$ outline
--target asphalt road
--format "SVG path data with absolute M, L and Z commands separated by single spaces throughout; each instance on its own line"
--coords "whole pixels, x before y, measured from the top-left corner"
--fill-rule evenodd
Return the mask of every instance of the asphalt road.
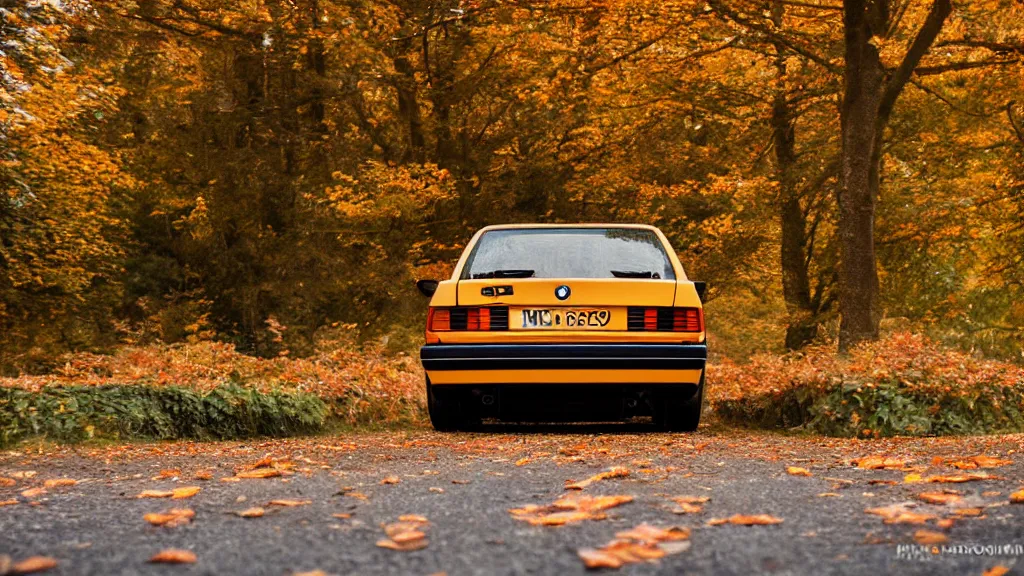
M 645 522 L 659 527 L 682 526 L 692 529 L 689 549 L 652 562 L 627 565 L 618 574 L 980 574 L 997 565 L 1024 575 L 1024 504 L 1009 504 L 1009 494 L 1024 487 L 1024 436 L 929 440 L 852 441 L 719 430 L 690 435 L 553 432 L 534 433 L 442 434 L 422 431 L 361 434 L 249 443 L 187 443 L 77 448 L 23 449 L 0 454 L 0 477 L 14 479 L 14 486 L 0 487 L 0 501 L 18 501 L 0 508 L 0 554 L 19 560 L 36 555 L 53 557 L 59 565 L 46 574 L 288 574 L 319 569 L 328 574 L 588 574 L 576 550 L 601 546 L 623 531 Z M 565 481 L 583 479 L 617 465 L 627 468 L 629 476 L 595 481 L 582 492 L 589 495 L 631 495 L 634 501 L 607 511 L 608 518 L 555 527 L 532 525 L 513 518 L 507 510 L 527 504 L 549 504 L 566 494 Z M 944 489 L 960 491 L 961 507 L 981 507 L 983 517 L 956 519 L 951 528 L 886 523 L 864 510 L 903 502 L 916 503 L 913 512 L 951 518 L 957 506 L 923 504 L 916 494 Z M 949 461 L 979 454 L 1002 457 L 1015 463 L 985 470 L 1001 478 L 956 484 L 903 483 L 906 474 L 958 474 Z M 410 513 L 427 517 L 427 547 L 407 553 L 378 547 L 384 525 Z M 960 552 L 921 553 L 914 545 L 914 532 L 922 528 L 944 533 Z M 196 511 L 192 523 L 171 528 L 148 525 L 143 514 L 184 506 Z M 285 475 L 264 479 L 221 480 L 248 469 L 269 454 Z M 876 454 L 905 459 L 910 470 L 863 470 L 850 460 Z M 784 520 L 778 525 L 709 525 L 709 520 L 736 514 L 769 514 Z M 155 565 L 146 560 L 166 547 L 190 550 L 199 558 L 193 565 Z M 167 490 L 199 485 L 200 493 L 185 500 L 136 498 L 144 490 Z M 710 496 L 701 513 L 676 515 L 670 496 Z M 78 480 L 75 485 L 48 488 L 44 494 L 22 493 L 57 477 Z M 264 517 L 245 519 L 232 513 L 257 505 L 267 508 Z M 309 504 L 293 507 L 265 507 L 272 499 L 310 500 Z M 787 465 L 808 468 L 811 477 L 788 475 Z

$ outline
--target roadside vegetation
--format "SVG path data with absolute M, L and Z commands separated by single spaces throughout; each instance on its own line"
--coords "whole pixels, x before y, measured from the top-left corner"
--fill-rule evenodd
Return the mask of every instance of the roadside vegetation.
M 746 363 L 720 362 L 709 367 L 710 403 L 714 414 L 726 423 L 748 427 L 775 429 L 799 429 L 834 436 L 880 437 L 901 435 L 914 436 L 1016 432 L 1024 430 L 1024 367 L 1012 363 L 982 359 L 977 356 L 944 347 L 920 335 L 899 332 L 877 342 L 856 346 L 847 357 L 835 354 L 829 347 L 817 346 L 785 355 L 759 354 Z
M 414 355 L 387 353 L 382 346 L 342 347 L 305 358 L 259 358 L 237 352 L 229 343 L 201 342 L 189 344 L 122 348 L 112 355 L 79 354 L 66 357 L 63 367 L 50 374 L 0 379 L 0 446 L 30 437 L 67 442 L 95 439 L 220 439 L 308 434 L 344 427 L 426 426 L 423 374 Z M 709 365 L 706 417 L 711 421 L 739 427 L 814 432 L 830 436 L 865 437 L 955 435 L 1024 431 L 1024 367 L 951 349 L 918 334 L 894 333 L 877 342 L 858 345 L 847 356 L 836 354 L 834 346 L 815 346 L 785 355 L 759 354 L 744 362 L 719 358 Z
M 212 341 L 187 344 L 121 348 L 113 355 L 79 354 L 66 357 L 63 366 L 51 374 L 0 379 L 0 446 L 31 436 L 61 441 L 77 441 L 94 438 L 138 439 L 225 439 L 258 436 L 284 436 L 313 433 L 339 427 L 400 426 L 425 422 L 421 374 L 417 362 L 405 354 L 391 355 L 368 345 L 357 351 L 343 348 L 301 359 L 281 357 L 266 360 L 237 352 L 232 345 Z

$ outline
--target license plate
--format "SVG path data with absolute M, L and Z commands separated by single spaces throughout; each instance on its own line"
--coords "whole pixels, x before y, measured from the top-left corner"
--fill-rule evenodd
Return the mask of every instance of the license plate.
M 521 326 L 525 329 L 558 329 L 577 330 L 600 329 L 605 328 L 611 320 L 611 311 L 606 309 L 520 309 L 519 313 L 521 317 Z

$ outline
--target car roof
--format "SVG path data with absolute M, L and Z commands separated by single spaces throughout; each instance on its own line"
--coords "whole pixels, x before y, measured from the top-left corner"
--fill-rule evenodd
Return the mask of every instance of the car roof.
M 589 228 L 617 228 L 636 229 L 657 230 L 654 226 L 645 224 L 601 223 L 567 223 L 553 224 L 531 223 L 516 223 L 512 224 L 489 225 L 481 229 L 481 232 L 496 230 L 521 229 L 555 229 L 578 228 L 584 229 Z

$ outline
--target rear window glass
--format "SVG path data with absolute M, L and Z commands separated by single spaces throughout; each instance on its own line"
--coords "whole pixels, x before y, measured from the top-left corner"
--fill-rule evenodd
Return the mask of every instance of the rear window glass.
M 674 279 L 675 275 L 670 261 L 660 240 L 653 231 L 644 229 L 618 228 L 547 228 L 537 229 L 494 230 L 485 233 L 476 244 L 461 274 L 461 279 L 503 277 L 567 278 L 651 278 Z

